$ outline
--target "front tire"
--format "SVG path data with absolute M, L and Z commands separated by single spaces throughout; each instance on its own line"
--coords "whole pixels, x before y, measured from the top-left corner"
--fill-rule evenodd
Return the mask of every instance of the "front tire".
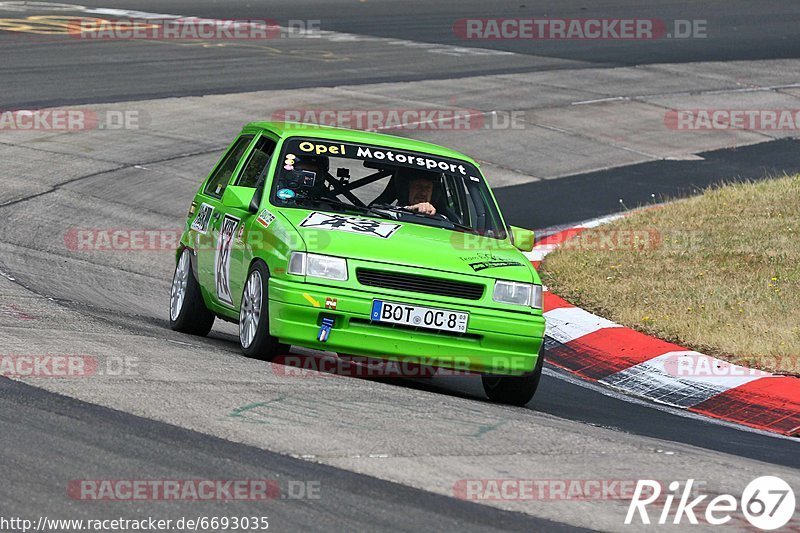
M 243 352 L 246 356 L 264 360 L 270 360 L 280 353 L 285 346 L 278 342 L 278 339 L 269 334 L 269 321 L 267 289 L 269 276 L 269 271 L 263 262 L 257 261 L 250 269 L 242 296 L 240 307 L 239 330 L 240 345 Z
M 199 284 L 194 276 L 191 261 L 191 253 L 190 249 L 184 249 L 177 261 L 172 283 L 170 299 L 170 328 L 176 331 L 205 337 L 211 329 L 216 318 L 214 314 L 206 308 Z
M 482 375 L 482 382 L 484 390 L 488 398 L 495 402 L 519 406 L 524 406 L 532 399 L 538 388 L 542 373 L 544 357 L 541 349 L 534 369 L 531 373 L 520 376 L 508 376 Z

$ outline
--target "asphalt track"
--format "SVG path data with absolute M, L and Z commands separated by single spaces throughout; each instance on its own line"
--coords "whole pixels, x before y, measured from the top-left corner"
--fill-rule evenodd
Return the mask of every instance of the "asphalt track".
M 190 361 L 200 353 L 208 360 L 186 371 L 198 379 L 198 389 L 184 388 L 179 375 L 163 390 L 143 379 L 98 384 L 98 391 L 74 393 L 89 403 L 2 379 L 0 383 L 3 458 L 0 515 L 82 517 L 140 514 L 141 507 L 73 502 L 64 495 L 65 480 L 96 477 L 313 479 L 322 482 L 322 499 L 272 503 L 267 509 L 277 530 L 316 529 L 557 530 L 559 522 L 599 529 L 621 529 L 620 508 L 590 508 L 596 518 L 582 518 L 585 507 L 507 506 L 517 513 L 446 497 L 452 479 L 487 476 L 476 464 L 496 462 L 507 477 L 588 477 L 703 476 L 716 491 L 736 486 L 736 482 L 772 472 L 797 480 L 797 442 L 748 431 L 622 398 L 549 369 L 536 400 L 525 410 L 484 403 L 474 383 L 427 380 L 381 382 L 342 379 L 305 383 L 297 394 L 323 404 L 316 416 L 343 418 L 342 426 L 320 421 L 321 431 L 282 426 L 260 426 L 269 436 L 240 425 L 220 429 L 200 418 L 183 421 L 156 412 L 146 397 L 208 410 L 203 390 L 216 388 L 214 376 L 226 368 L 231 389 L 213 397 L 219 400 L 241 388 L 264 393 L 281 382 L 240 381 L 247 372 L 264 371 L 256 361 L 240 361 L 230 329 L 221 328 L 209 339 L 189 339 L 166 331 L 166 318 L 148 302 L 162 297 L 170 273 L 159 271 L 144 280 L 135 265 L 86 265 L 75 261 L 61 268 L 47 262 L 60 255 L 45 239 L 30 250 L 19 248 L 20 238 L 3 238 L 0 268 L 16 280 L 0 286 L 4 299 L 31 302 L 31 309 L 64 326 L 29 324 L 23 330 L 12 320 L 0 323 L 0 335 L 10 352 L 23 353 L 26 346 L 71 349 L 76 335 L 99 345 L 119 342 L 157 368 L 160 360 Z M 155 53 L 151 43 L 71 43 L 45 36 L 0 32 L 3 59 L 0 104 L 7 108 L 102 102 L 260 90 L 406 81 L 472 75 L 649 63 L 798 57 L 800 32 L 789 19 L 800 10 L 795 2 L 672 2 L 666 8 L 639 2 L 602 2 L 585 9 L 578 3 L 539 4 L 517 2 L 493 6 L 492 16 L 586 16 L 644 16 L 671 19 L 707 18 L 718 23 L 709 40 L 666 43 L 606 43 L 588 48 L 580 43 L 480 43 L 487 48 L 514 52 L 508 56 L 426 54 L 413 47 L 376 43 L 366 51 L 360 44 L 333 50 L 328 62 L 310 58 L 333 43 L 276 44 L 268 54 L 239 48 L 159 47 Z M 506 187 L 495 191 L 510 222 L 543 229 L 617 211 L 621 189 L 630 208 L 663 197 L 681 196 L 725 180 L 762 177 L 800 169 L 796 140 L 779 140 L 743 148 L 703 153 L 703 161 L 658 161 Z M 276 2 L 266 14 L 241 2 L 170 2 L 168 10 L 163 3 L 108 1 L 99 6 L 222 18 L 322 19 L 324 30 L 457 46 L 472 46 L 452 39 L 453 17 L 486 16 L 484 3 Z M 29 194 L 2 208 L 4 230 L 36 240 L 42 212 L 57 213 L 72 225 L 99 225 L 114 206 L 135 211 L 142 205 L 124 202 L 127 188 L 104 182 L 106 203 L 96 215 L 67 194 Z M 140 211 L 156 226 L 182 210 L 194 183 L 188 179 L 175 190 L 147 191 L 153 205 Z M 359 438 L 374 438 L 398 460 L 384 467 L 364 466 L 360 456 L 373 448 L 346 439 L 348 431 Z M 472 417 L 491 429 L 502 423 L 511 428 L 486 445 L 459 435 Z M 198 504 L 147 503 L 146 513 L 163 517 L 197 514 Z M 215 515 L 253 511 L 253 504 L 207 504 L 199 514 Z M 357 406 L 364 397 L 378 413 L 339 412 L 349 402 Z M 93 284 L 119 286 L 120 300 L 110 300 Z M 228 139 L 214 139 L 206 149 L 208 163 Z M 452 413 L 460 415 L 452 425 L 430 425 L 425 418 L 442 419 Z M 426 477 L 426 468 L 451 475 L 438 483 Z M 426 404 L 426 414 L 408 416 L 408 404 Z M 430 431 L 452 430 L 452 442 L 438 440 Z M 429 456 L 447 456 L 450 445 L 457 457 L 437 464 Z M 542 208 L 533 211 L 521 198 L 537 198 Z M 360 415 L 375 427 L 366 432 L 355 422 Z M 103 395 L 120 387 L 117 404 Z M 46 296 L 54 299 L 47 311 L 37 308 Z M 3 17 L 27 16 L 34 12 L 0 12 Z M 324 438 L 331 440 L 295 447 L 295 443 Z M 663 451 L 681 457 L 672 463 Z M 286 456 L 313 456 L 310 462 Z M 742 468 L 735 476 L 724 469 Z M 181 209 L 163 207 L 178 202 Z
M 553 180 L 508 186 L 498 189 L 495 194 L 510 223 L 527 227 L 546 228 L 600 217 L 620 211 L 688 196 L 721 184 L 754 180 L 800 172 L 800 161 L 797 156 L 800 143 L 792 138 L 735 149 L 727 149 L 701 153 L 702 161 L 657 161 L 604 170 Z M 538 208 L 531 213 L 527 199 L 537 197 Z M 583 200 L 565 207 L 565 199 L 581 198 Z
M 800 31 L 794 21 L 800 13 L 800 5 L 790 0 L 745 1 L 607 1 L 493 2 L 490 13 L 480 0 L 433 2 L 387 2 L 340 0 L 277 1 L 259 5 L 240 1 L 226 2 L 175 0 L 170 2 L 113 0 L 79 3 L 83 5 L 200 17 L 270 19 L 286 25 L 291 20 L 319 20 L 322 31 L 383 38 L 383 42 L 318 39 L 274 39 L 265 45 L 250 43 L 217 43 L 211 46 L 195 43 L 156 45 L 146 42 L 83 41 L 38 34 L 4 32 L 0 37 L 3 60 L 0 71 L 3 81 L 0 106 L 40 107 L 74 103 L 124 101 L 148 98 L 290 88 L 433 79 L 582 67 L 615 66 L 751 59 L 791 58 L 800 56 Z M 521 41 L 463 40 L 453 35 L 454 20 L 469 17 L 651 18 L 665 20 L 707 20 L 707 37 L 700 39 L 656 39 L 648 41 Z M 76 11 L 32 8 L 14 11 L 2 10 L 0 16 L 17 19 L 40 15 L 81 15 Z M 442 48 L 429 50 L 409 43 L 434 43 L 467 51 Z M 483 54 L 480 49 L 511 53 L 503 56 Z
M 90 519 L 107 514 L 111 507 L 107 501 L 79 507 L 64 498 L 64 486 L 45 482 L 52 474 L 67 475 L 71 479 L 85 479 L 87 464 L 102 465 L 135 479 L 144 471 L 161 472 L 169 479 L 230 479 L 313 480 L 319 489 L 314 500 L 273 499 L 268 505 L 234 501 L 205 503 L 200 510 L 197 503 L 154 502 L 148 509 L 149 516 L 177 520 L 183 516 L 266 516 L 279 530 L 354 530 L 417 531 L 421 529 L 507 531 L 535 530 L 564 531 L 575 529 L 523 514 L 488 508 L 365 476 L 238 444 L 53 394 L 4 378 L 0 383 L 0 417 L 5 428 L 15 427 L 25 420 L 26 431 L 2 431 L 0 440 L 3 450 L 3 481 L 15 487 L 14 493 L 4 497 L 3 516 L 35 517 L 44 511 L 49 517 L 66 516 L 77 519 Z M 48 502 L 43 509 L 31 509 L 31 515 L 20 512 L 31 499 Z M 139 509 L 123 509 L 118 516 L 125 518 L 137 518 Z M 287 485 L 282 485 L 281 491 L 288 496 Z

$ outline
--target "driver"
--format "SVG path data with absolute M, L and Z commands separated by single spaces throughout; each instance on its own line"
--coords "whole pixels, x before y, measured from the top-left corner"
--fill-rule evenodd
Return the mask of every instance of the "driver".
M 435 175 L 426 171 L 416 171 L 406 176 L 408 193 L 407 198 L 407 205 L 402 206 L 406 209 L 419 214 L 431 216 L 436 214 L 437 210 L 432 202 L 435 179 Z M 403 204 L 402 197 L 399 202 L 399 204 Z

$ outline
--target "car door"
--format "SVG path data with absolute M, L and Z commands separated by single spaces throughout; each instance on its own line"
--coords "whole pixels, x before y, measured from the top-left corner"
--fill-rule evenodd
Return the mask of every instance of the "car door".
M 230 219 L 223 228 L 224 221 L 222 199 L 225 190 L 241 166 L 257 134 L 241 134 L 230 146 L 207 179 L 198 196 L 198 213 L 190 228 L 196 252 L 198 278 L 208 303 L 233 307 L 229 279 L 218 277 L 218 272 L 225 274 L 231 243 L 229 236 L 231 225 Z M 223 234 L 221 229 L 225 229 L 227 233 Z M 218 268 L 220 261 L 223 268 Z
M 238 309 L 246 279 L 248 268 L 253 255 L 249 243 L 248 234 L 258 214 L 249 210 L 230 207 L 223 204 L 219 208 L 220 218 L 220 228 L 215 259 L 217 297 L 220 303 Z M 278 140 L 263 132 L 255 140 L 245 156 L 242 164 L 231 181 L 231 185 L 252 189 L 254 195 L 259 184 L 265 182 L 273 153 Z M 256 198 L 256 204 L 260 203 L 260 198 Z M 263 194 L 263 187 L 257 194 Z

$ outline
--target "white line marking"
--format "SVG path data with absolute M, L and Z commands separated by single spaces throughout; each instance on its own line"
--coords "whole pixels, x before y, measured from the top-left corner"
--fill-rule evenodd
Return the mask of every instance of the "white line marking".
M 169 339 L 164 339 L 166 342 L 195 348 L 198 348 L 199 346 L 192 344 L 180 341 L 173 340 Z
M 776 433 L 757 429 L 720 419 L 695 413 L 679 408 L 641 399 L 616 391 L 596 382 L 587 381 L 558 368 L 545 366 L 543 373 L 548 376 L 565 381 L 571 384 L 588 389 L 608 397 L 649 408 L 672 414 L 677 416 L 705 422 L 759 435 L 789 440 L 796 443 L 797 439 Z
M 542 261 L 546 255 L 558 248 L 560 244 L 547 244 L 545 245 L 539 245 L 535 246 L 531 252 L 522 252 L 530 261 Z
M 615 221 L 626 216 L 626 213 L 618 213 L 614 214 L 589 220 L 581 223 L 574 227 L 589 229 L 592 228 Z
M 679 407 L 691 407 L 729 390 L 764 377 L 765 373 L 738 366 L 695 351 L 671 351 L 658 356 L 606 377 L 598 381 L 619 390 L 658 402 Z
M 571 103 L 571 105 L 583 105 L 599 103 L 618 101 L 623 101 L 630 100 L 630 98 L 626 96 L 618 96 L 616 97 L 609 97 L 590 100 L 580 101 Z
M 569 307 L 553 309 L 544 313 L 546 321 L 546 335 L 551 337 L 561 343 L 566 344 L 579 338 L 599 330 L 609 328 L 623 327 L 611 321 L 588 312 L 578 307 Z

